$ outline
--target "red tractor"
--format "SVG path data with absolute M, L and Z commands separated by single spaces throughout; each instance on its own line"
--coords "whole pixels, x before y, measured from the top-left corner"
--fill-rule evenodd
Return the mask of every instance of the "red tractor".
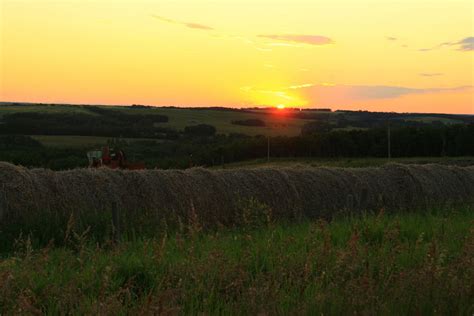
M 145 169 L 145 165 L 141 162 L 137 162 L 133 163 L 127 161 L 125 154 L 122 150 L 116 149 L 118 150 L 110 149 L 107 145 L 101 149 L 103 150 L 92 151 L 88 152 L 87 155 L 89 163 L 89 168 L 98 168 L 104 166 L 113 169 L 121 169 L 136 170 Z

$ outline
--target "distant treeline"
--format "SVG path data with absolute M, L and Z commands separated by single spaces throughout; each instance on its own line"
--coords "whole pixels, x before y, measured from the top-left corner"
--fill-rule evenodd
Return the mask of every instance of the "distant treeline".
M 241 135 L 211 135 L 214 130 L 208 126 L 200 126 L 199 133 L 193 132 L 185 133 L 175 140 L 158 142 L 153 140 L 128 142 L 116 138 L 110 145 L 125 150 L 129 158 L 144 161 L 149 168 L 185 168 L 191 166 L 209 166 L 267 157 L 268 139 L 270 142 L 270 156 L 275 157 L 384 157 L 388 156 L 388 137 L 387 128 L 379 128 L 364 130 L 340 131 L 331 131 L 293 137 L 273 137 L 269 139 L 263 136 L 252 137 Z M 410 127 L 391 127 L 391 157 L 400 157 L 474 156 L 474 124 L 462 125 Z M 86 165 L 86 149 L 73 149 L 47 148 L 27 136 L 7 136 L 0 136 L 0 160 L 8 161 L 18 164 L 56 169 L 72 168 Z
M 155 125 L 168 121 L 168 117 L 163 115 L 153 114 L 128 114 L 121 111 L 89 106 L 88 110 L 97 115 L 77 113 L 50 113 L 32 112 L 5 114 L 0 125 L 0 134 L 18 134 L 41 135 L 71 135 L 94 136 L 119 137 L 166 138 L 171 139 L 176 138 L 176 131 L 170 129 L 157 126 Z
M 270 139 L 270 153 L 272 157 L 386 157 L 388 153 L 388 133 L 386 127 L 366 130 L 340 131 L 333 131 L 293 137 L 274 137 Z M 474 124 L 465 125 L 410 127 L 391 128 L 391 157 L 414 157 L 423 156 L 427 157 L 452 156 L 474 156 Z M 207 152 L 207 158 L 203 153 L 201 165 L 216 164 L 216 157 L 221 156 L 221 160 L 227 162 L 239 161 L 267 157 L 267 137 L 249 137 L 230 139 L 224 144 L 217 144 Z M 193 154 L 196 160 L 199 155 Z

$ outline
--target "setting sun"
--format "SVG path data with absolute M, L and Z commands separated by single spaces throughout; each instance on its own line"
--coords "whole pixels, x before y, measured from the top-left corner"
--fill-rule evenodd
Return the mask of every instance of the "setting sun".
M 287 107 L 347 109 L 376 111 L 474 113 L 473 94 L 473 63 L 474 39 L 472 31 L 472 1 L 408 0 L 375 2 L 371 0 L 329 0 L 311 1 L 303 0 L 209 1 L 178 0 L 173 1 L 125 0 L 117 2 L 110 0 L 72 0 L 52 1 L 30 0 L 2 0 L 0 6 L 0 100 L 56 103 L 135 104 L 186 106 L 272 107 L 282 103 Z
M 280 104 L 276 106 L 278 110 L 279 109 L 281 110 L 284 109 L 285 109 L 285 105 L 284 104 Z

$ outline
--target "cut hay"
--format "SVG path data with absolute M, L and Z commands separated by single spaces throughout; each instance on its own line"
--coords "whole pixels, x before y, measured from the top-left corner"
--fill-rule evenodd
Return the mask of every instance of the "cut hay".
M 474 202 L 474 167 L 462 167 L 438 165 L 403 165 L 393 164 L 378 168 L 265 168 L 257 169 L 209 170 L 197 168 L 184 171 L 166 170 L 120 171 L 106 169 L 80 169 L 56 172 L 43 169 L 28 169 L 0 162 L 0 215 L 4 222 L 8 218 L 50 211 L 66 214 L 73 212 L 97 214 L 108 211 L 115 203 L 124 214 L 146 213 L 156 217 L 171 216 L 186 218 L 192 210 L 203 223 L 218 223 L 228 224 L 232 222 L 242 200 L 257 200 L 271 208 L 274 218 L 288 218 L 298 216 L 316 217 L 327 216 L 339 212 L 377 211 L 383 208 L 387 210 L 413 210 L 459 204 L 472 206 Z

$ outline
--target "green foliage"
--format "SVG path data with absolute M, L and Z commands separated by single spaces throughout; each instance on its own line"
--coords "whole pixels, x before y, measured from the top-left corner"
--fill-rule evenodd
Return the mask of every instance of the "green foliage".
M 23 148 L 30 149 L 40 148 L 42 147 L 40 142 L 31 138 L 31 137 L 26 136 L 22 135 L 0 135 L 0 149 L 3 150 L 7 150 Z
M 236 223 L 241 226 L 247 228 L 254 228 L 263 227 L 269 225 L 272 221 L 272 210 L 268 206 L 254 198 L 244 200 L 240 200 L 238 203 L 238 212 L 236 215 Z
M 38 141 L 28 136 L 18 135 L 0 135 L 0 161 L 7 161 L 19 165 L 30 167 L 42 167 L 59 170 L 62 169 L 69 169 L 87 166 L 87 161 L 83 150 L 71 148 L 49 148 L 45 147 Z
M 187 168 L 191 166 L 213 166 L 261 158 L 266 158 L 268 141 L 266 137 L 252 137 L 241 135 L 229 135 L 201 136 L 214 130 L 206 127 L 204 132 L 191 132 L 174 140 L 140 139 L 126 139 L 114 137 L 109 138 L 120 142 L 120 148 L 124 150 L 129 159 L 145 162 L 148 168 Z M 271 158 L 299 157 L 328 158 L 336 158 L 387 157 L 387 129 L 374 129 L 372 130 L 359 130 L 335 131 L 306 136 L 270 138 L 270 148 Z M 392 129 L 391 146 L 392 158 L 409 157 L 474 156 L 474 124 L 470 125 L 452 125 L 440 128 L 434 127 Z M 44 147 L 26 136 L 5 136 L 0 137 L 0 147 L 9 150 L 0 150 L 0 160 L 28 166 L 64 169 L 87 166 L 85 152 L 101 146 L 93 145 L 82 146 L 75 144 L 78 140 L 71 138 L 69 147 L 63 145 L 68 139 L 57 140 L 62 145 Z M 16 141 L 11 141 L 12 137 L 22 137 L 21 145 Z M 106 143 L 107 139 L 101 139 L 102 144 Z
M 207 231 L 189 235 L 176 231 L 169 231 L 154 239 L 127 241 L 117 244 L 108 244 L 98 247 L 93 240 L 78 239 L 61 248 L 48 247 L 36 248 L 26 239 L 19 240 L 16 251 L 0 261 L 0 309 L 4 314 L 23 313 L 50 314 L 338 314 L 380 314 L 389 315 L 412 314 L 472 314 L 474 307 L 472 297 L 474 274 L 474 256 L 473 213 L 467 209 L 458 211 L 430 212 L 426 211 L 393 215 L 380 214 L 353 218 L 341 218 L 329 223 L 322 221 L 294 223 L 280 223 L 256 229 L 243 229 Z

